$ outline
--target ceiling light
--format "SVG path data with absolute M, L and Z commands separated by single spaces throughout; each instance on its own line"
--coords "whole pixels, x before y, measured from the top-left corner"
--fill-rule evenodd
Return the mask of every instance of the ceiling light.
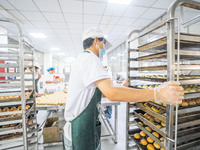
M 130 4 L 131 2 L 131 0 L 108 0 L 109 3 L 122 4 Z
M 104 36 L 107 40 L 108 35 L 104 35 Z
M 51 47 L 50 50 L 57 51 L 61 49 L 57 47 Z
M 42 33 L 30 33 L 31 36 L 35 38 L 46 38 L 46 36 Z
M 58 55 L 65 55 L 65 53 L 58 53 Z

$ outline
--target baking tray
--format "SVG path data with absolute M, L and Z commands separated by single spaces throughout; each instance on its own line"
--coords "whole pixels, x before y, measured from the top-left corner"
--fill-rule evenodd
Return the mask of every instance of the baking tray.
M 166 135 L 166 130 L 163 126 L 160 130 L 156 125 L 157 125 L 161 125 L 159 123 L 155 123 L 157 124 L 155 125 L 153 124 L 145 118 L 138 113 L 140 113 L 144 114 L 145 112 L 141 110 L 134 110 L 133 114 L 144 123 L 148 125 L 151 129 L 157 132 L 162 136 L 165 137 Z
M 139 133 L 143 130 L 139 129 L 136 129 L 128 131 L 128 135 L 129 134 L 131 138 L 141 150 L 147 150 L 146 146 L 141 145 L 140 142 L 141 139 L 147 139 L 146 135 L 145 138 L 141 138 L 138 140 L 134 138 L 134 134 L 137 133 Z M 156 149 L 154 150 L 159 150 L 157 149 Z
M 136 125 L 150 137 L 157 143 L 162 147 L 166 147 L 164 145 L 164 142 L 162 142 L 150 132 L 147 130 L 142 126 L 138 123 L 139 119 L 135 119 L 135 121 Z M 161 137 L 159 134 L 159 139 Z
M 127 68 L 131 71 L 135 71 L 133 70 L 138 71 L 156 71 L 163 70 L 167 70 L 167 65 L 163 65 L 161 66 L 151 66 L 141 67 L 133 68 L 135 67 L 131 67 Z M 184 71 L 198 70 L 200 69 L 200 65 L 198 64 L 192 65 L 180 64 L 179 66 L 179 70 Z M 177 67 L 178 66 L 175 66 L 175 71 Z
M 191 113 L 192 112 L 196 112 L 200 110 L 200 104 L 195 104 L 197 105 L 185 106 L 180 106 L 178 107 L 178 111 L 179 115 L 182 114 Z M 162 105 L 160 105 L 151 101 L 147 102 L 151 105 L 155 106 L 159 108 L 166 109 L 166 107 Z
M 134 59 L 133 61 L 141 61 L 156 62 L 158 61 L 167 62 L 167 52 L 162 52 L 160 53 L 152 54 L 140 57 Z M 200 58 L 200 53 L 199 51 L 185 50 L 180 50 L 180 59 L 183 60 L 199 60 Z M 175 60 L 176 58 L 177 60 L 177 49 L 175 52 L 176 56 Z
M 150 115 L 160 120 L 165 123 L 166 123 L 166 116 L 163 114 L 156 113 L 156 112 L 150 109 L 149 109 L 140 103 L 136 103 L 136 107 L 137 107 L 144 111 L 145 112 L 146 112 Z
M 165 50 L 167 50 L 167 36 L 163 37 L 154 41 L 147 43 L 143 45 L 141 45 L 138 47 L 140 52 L 146 51 L 147 52 L 154 52 L 152 53 L 159 52 Z M 195 49 L 199 50 L 200 44 L 200 36 L 198 35 L 191 34 L 187 34 L 181 33 L 180 38 L 180 49 L 188 49 L 193 48 L 193 50 Z M 176 33 L 175 38 L 176 43 L 175 45 L 176 50 L 177 48 L 177 35 Z

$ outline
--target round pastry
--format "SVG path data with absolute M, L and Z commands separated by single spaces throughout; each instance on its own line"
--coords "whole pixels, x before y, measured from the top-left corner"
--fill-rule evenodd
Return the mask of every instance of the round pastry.
M 152 132 L 151 128 L 147 126 L 147 127 L 144 128 L 150 132 Z
M 143 126 L 143 123 L 141 122 L 137 122 L 142 126 Z
M 161 136 L 160 141 L 164 141 L 164 137 L 162 137 Z
M 147 134 L 143 131 L 141 131 L 140 134 L 142 137 L 145 137 L 146 135 Z
M 139 88 L 143 88 L 143 86 L 141 85 L 136 86 Z
M 187 103 L 192 106 L 196 105 L 196 102 L 193 100 L 191 100 Z
M 10 127 L 15 127 L 17 125 L 15 124 L 11 124 Z
M 9 111 L 9 108 L 7 107 L 6 106 L 3 110 L 3 112 Z
M 189 93 L 189 91 L 185 89 L 184 92 L 185 93 Z
M 157 76 L 156 75 L 152 75 L 151 78 L 157 78 Z
M 155 141 L 150 137 L 148 137 L 147 140 L 149 143 L 153 143 Z
M 165 150 L 162 146 L 160 150 Z
M 8 125 L 3 125 L 2 128 L 8 128 L 10 126 Z
M 159 113 L 159 111 L 156 107 L 152 106 L 151 109 L 156 112 Z
M 196 100 L 196 104 L 200 104 L 200 99 L 196 99 L 195 102 Z
M 15 115 L 14 114 L 10 114 L 10 115 L 7 116 L 9 117 L 14 117 Z
M 5 96 L 4 99 L 9 99 L 9 96 Z
M 160 149 L 160 145 L 155 142 L 153 144 L 155 148 Z
M 3 111 L 0 107 L 0 112 L 4 112 Z
M 149 75 L 144 76 L 148 78 L 151 76 Z
M 144 116 L 146 119 L 150 116 L 146 113 L 145 112 Z
M 22 108 L 22 106 L 18 106 L 18 109 L 21 110 Z
M 9 110 L 14 111 L 18 108 L 14 107 L 13 107 Z
M 166 127 L 166 124 L 163 122 L 161 122 L 161 125 L 164 127 Z
M 16 116 L 23 116 L 21 115 L 23 114 L 20 113 L 16 114 Z
M 162 105 L 166 107 L 168 105 L 166 103 L 162 103 L 164 104 Z
M 154 146 L 152 144 L 148 144 L 147 146 L 147 150 L 155 150 Z
M 189 92 L 190 93 L 196 92 L 196 90 L 194 89 L 190 89 Z
M 161 102 L 159 102 L 156 104 L 163 105 L 163 103 Z
M 159 113 L 162 114 L 166 112 L 164 109 L 159 109 Z
M 140 143 L 145 146 L 148 144 L 146 140 L 144 139 L 142 139 Z
M 148 85 L 144 85 L 143 87 L 144 89 L 148 89 Z
M 153 85 L 151 85 L 147 88 L 150 89 L 154 89 L 155 86 Z
M 182 101 L 181 106 L 186 107 L 184 106 L 188 106 L 188 103 L 186 101 Z
M 155 125 L 159 128 L 163 127 L 160 125 L 159 125 Z
M 159 138 L 159 134 L 156 132 L 151 133 L 156 137 Z
M 140 135 L 137 133 L 135 134 L 134 135 L 135 140 L 136 139 L 140 139 Z
M 158 119 L 156 118 L 155 118 L 154 120 L 158 123 L 162 122 Z
M 2 96 L 0 96 L 0 99 L 4 99 L 4 97 Z

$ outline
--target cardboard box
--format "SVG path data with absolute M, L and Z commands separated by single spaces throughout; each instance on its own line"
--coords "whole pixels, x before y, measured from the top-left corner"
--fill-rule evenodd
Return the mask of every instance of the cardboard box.
M 56 118 L 48 118 L 44 127 L 43 132 L 43 139 L 44 143 L 48 143 L 57 142 L 59 141 L 59 135 L 58 120 L 59 120 L 58 117 L 54 117 Z

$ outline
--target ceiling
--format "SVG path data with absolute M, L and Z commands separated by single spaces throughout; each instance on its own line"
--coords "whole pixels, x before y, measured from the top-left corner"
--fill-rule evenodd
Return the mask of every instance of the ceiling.
M 64 55 L 67 57 L 71 57 L 75 56 L 83 50 L 82 45 L 81 36 L 83 31 L 89 27 L 93 26 L 98 27 L 108 36 L 108 40 L 112 43 L 114 47 L 118 45 L 125 40 L 128 34 L 133 30 L 137 29 L 141 29 L 163 14 L 174 0 L 132 0 L 131 4 L 127 5 L 118 4 L 114 4 L 108 3 L 108 0 L 0 0 L 0 12 L 1 17 L 7 17 L 15 19 L 20 23 L 24 30 L 25 34 L 29 35 L 31 33 L 42 33 L 47 37 L 43 39 L 31 38 L 33 40 L 35 48 L 40 51 L 45 52 L 49 52 L 55 55 Z M 52 47 L 58 47 L 61 49 L 56 51 L 50 49 Z M 12 26 L 5 26 L 11 30 L 14 29 Z

